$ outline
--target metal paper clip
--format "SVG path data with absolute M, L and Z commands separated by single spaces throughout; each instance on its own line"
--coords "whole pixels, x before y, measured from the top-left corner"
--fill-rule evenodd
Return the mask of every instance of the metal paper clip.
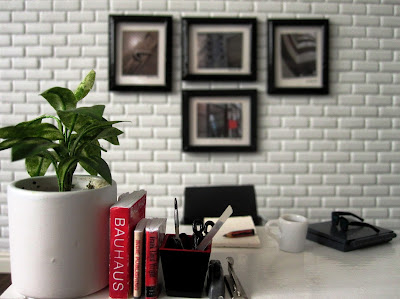
M 248 297 L 245 292 L 236 274 L 235 273 L 233 268 L 234 260 L 232 257 L 227 257 L 228 265 L 228 269 L 229 275 L 225 275 L 224 277 L 229 291 L 232 297 L 232 299 L 248 299 Z

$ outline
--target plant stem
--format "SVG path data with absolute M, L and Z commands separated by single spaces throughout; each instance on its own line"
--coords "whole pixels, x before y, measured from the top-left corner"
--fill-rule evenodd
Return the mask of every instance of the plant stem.
M 78 115 L 76 114 L 73 119 L 72 122 L 71 128 L 68 133 L 67 137 L 66 142 L 68 146 L 69 149 L 70 147 L 70 139 L 74 129 Z
M 76 169 L 76 164 L 71 164 L 71 167 L 68 167 L 67 170 L 63 170 L 66 172 L 65 173 L 64 175 L 61 175 L 61 173 L 57 173 L 58 185 L 60 193 L 61 192 L 67 191 L 71 191 L 72 187 L 72 185 L 73 175 Z M 58 171 L 63 171 L 59 167 Z
M 43 119 L 44 118 L 51 118 L 55 120 L 57 122 L 59 131 L 63 134 L 63 127 L 62 123 L 60 119 L 54 116 L 50 115 L 44 115 Z
M 73 174 L 76 168 L 76 165 L 75 167 L 71 169 L 71 170 L 67 172 L 66 177 L 64 181 L 64 183 L 63 190 L 59 190 L 62 191 L 71 191 L 72 189 L 72 184 Z

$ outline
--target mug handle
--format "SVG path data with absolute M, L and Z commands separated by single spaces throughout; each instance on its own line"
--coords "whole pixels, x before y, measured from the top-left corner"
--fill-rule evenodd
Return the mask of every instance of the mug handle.
M 267 235 L 271 236 L 274 239 L 279 243 L 281 238 L 281 234 L 280 233 L 276 234 L 271 231 L 270 227 L 277 226 L 279 229 L 278 222 L 279 224 L 279 220 L 277 219 L 273 220 L 269 220 L 265 225 L 265 228 Z

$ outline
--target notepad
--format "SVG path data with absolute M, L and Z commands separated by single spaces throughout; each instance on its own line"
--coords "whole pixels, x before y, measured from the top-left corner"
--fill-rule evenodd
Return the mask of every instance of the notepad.
M 229 217 L 214 237 L 212 243 L 212 247 L 243 247 L 241 248 L 261 247 L 261 243 L 259 238 L 257 234 L 253 236 L 244 237 L 238 238 L 229 238 L 222 236 L 232 231 L 248 229 L 255 229 L 255 225 L 251 216 L 232 216 L 234 217 Z M 219 219 L 217 217 L 213 218 L 206 217 L 204 221 L 210 220 L 215 222 Z

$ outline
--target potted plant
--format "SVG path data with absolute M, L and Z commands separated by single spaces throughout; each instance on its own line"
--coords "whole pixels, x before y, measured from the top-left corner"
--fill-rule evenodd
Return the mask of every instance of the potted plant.
M 108 240 L 109 218 L 109 208 L 116 200 L 116 183 L 112 180 L 110 170 L 107 164 L 101 157 L 101 152 L 105 150 L 98 141 L 102 139 L 115 145 L 119 145 L 118 136 L 123 132 L 113 126 L 118 121 L 108 121 L 103 117 L 104 105 L 96 105 L 89 107 L 77 107 L 77 103 L 87 95 L 93 86 L 95 79 L 95 73 L 92 69 L 74 92 L 66 88 L 58 87 L 51 88 L 41 94 L 55 110 L 57 115 L 43 115 L 33 120 L 0 129 L 0 138 L 4 139 L 0 144 L 0 150 L 11 149 L 11 161 L 24 159 L 27 171 L 31 177 L 11 183 L 8 187 L 8 202 L 10 241 L 11 274 L 14 288 L 24 296 L 38 298 L 70 298 L 84 296 L 104 288 L 108 282 L 108 264 L 109 244 Z M 79 176 L 73 175 L 79 163 L 90 175 Z M 44 176 L 50 165 L 53 165 L 56 175 Z

